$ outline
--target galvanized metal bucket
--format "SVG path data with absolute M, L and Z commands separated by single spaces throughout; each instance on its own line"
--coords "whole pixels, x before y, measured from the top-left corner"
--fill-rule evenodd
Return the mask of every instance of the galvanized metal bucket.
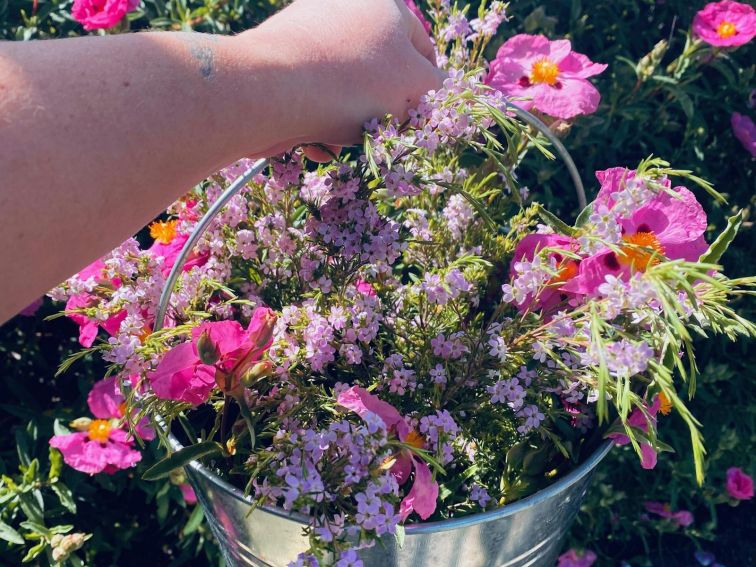
M 385 536 L 371 548 L 362 551 L 360 555 L 366 567 L 553 567 L 565 535 L 576 515 L 596 467 L 610 450 L 612 443 L 605 443 L 577 468 L 550 486 L 529 497 L 497 509 L 456 519 L 407 525 L 404 544 L 401 549 L 393 536 Z M 250 513 L 252 501 L 237 488 L 221 479 L 199 463 L 195 462 L 186 467 L 186 471 L 228 566 L 284 567 L 309 547 L 308 539 L 302 535 L 308 519 L 298 514 L 289 514 L 278 508 L 259 507 Z
M 401 549 L 393 536 L 383 537 L 373 547 L 359 552 L 365 567 L 499 567 L 554 566 L 563 538 L 577 513 L 595 468 L 611 448 L 611 443 L 605 443 L 577 468 L 548 487 L 529 497 L 494 510 L 451 520 L 408 525 Z M 186 470 L 228 566 L 284 567 L 309 547 L 308 539 L 302 534 L 309 518 L 276 508 L 258 507 L 252 511 L 252 500 L 197 462 L 192 462 Z M 170 297 L 185 260 L 215 216 L 252 178 L 267 166 L 266 160 L 259 160 L 227 189 L 198 223 L 177 259 L 164 287 L 156 317 L 155 330 L 162 328 Z M 526 111 L 511 104 L 511 111 L 540 131 L 550 140 L 565 163 L 575 187 L 581 208 L 587 204 L 582 182 L 572 159 L 560 141 L 543 122 Z M 171 436 L 174 451 L 182 445 Z

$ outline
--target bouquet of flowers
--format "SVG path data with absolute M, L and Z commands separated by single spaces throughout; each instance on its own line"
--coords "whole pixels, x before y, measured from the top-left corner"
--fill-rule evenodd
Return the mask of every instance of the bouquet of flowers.
M 244 160 L 216 174 L 175 204 L 149 228 L 153 243 L 145 249 L 133 238 L 52 292 L 80 327 L 80 343 L 112 364 L 112 371 L 89 395 L 93 418 L 82 418 L 51 441 L 72 467 L 91 473 L 127 468 L 139 460 L 138 444 L 156 435 L 166 443 L 172 424 L 188 447 L 155 466 L 146 476 L 160 477 L 198 457 L 260 503 L 308 515 L 311 549 L 292 564 L 360 565 L 357 551 L 384 534 L 400 534 L 404 522 L 456 517 L 507 504 L 535 492 L 574 467 L 605 439 L 634 447 L 644 468 L 653 469 L 658 451 L 668 450 L 657 431 L 672 412 L 688 422 L 698 476 L 703 477 L 704 443 L 685 401 L 696 389 L 693 337 L 756 335 L 756 326 L 737 315 L 730 303 L 753 287 L 755 278 L 728 280 L 717 263 L 741 225 L 740 213 L 731 218 L 725 232 L 706 242 L 707 215 L 688 185 L 721 200 L 709 183 L 653 157 L 632 168 L 616 167 L 597 172 L 598 194 L 570 226 L 536 201 L 518 184 L 517 166 L 532 149 L 553 158 L 541 133 L 515 117 L 510 101 L 564 121 L 595 110 L 600 95 L 586 78 L 605 70 L 561 41 L 522 35 L 508 40 L 485 72 L 482 52 L 504 18 L 505 4 L 495 1 L 472 20 L 454 6 L 438 1 L 432 13 L 441 63 L 450 69 L 442 90 L 426 94 L 405 123 L 391 117 L 366 123 L 364 146 L 325 166 L 308 163 L 298 151 L 276 158 L 219 212 L 183 267 L 169 304 L 165 328 L 154 331 L 156 311 L 165 281 L 195 225 L 226 187 L 251 166 Z M 95 344 L 100 328 L 111 336 Z

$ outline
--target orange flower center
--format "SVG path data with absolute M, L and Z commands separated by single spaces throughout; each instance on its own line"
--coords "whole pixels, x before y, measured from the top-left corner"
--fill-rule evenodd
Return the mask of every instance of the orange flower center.
M 88 429 L 88 436 L 90 440 L 102 443 L 108 442 L 109 434 L 111 430 L 111 426 L 109 420 L 100 419 L 92 421 Z
M 558 65 L 547 58 L 540 58 L 532 66 L 530 79 L 532 83 L 544 83 L 552 86 L 556 84 L 558 79 L 559 71 Z
M 622 246 L 622 252 L 616 256 L 619 262 L 630 267 L 635 271 L 644 271 L 650 266 L 654 266 L 660 263 L 660 256 L 664 254 L 664 248 L 656 236 L 653 232 L 638 232 L 632 235 L 625 235 L 622 239 L 628 245 Z
M 418 449 L 422 449 L 425 444 L 425 440 L 422 435 L 421 435 L 414 430 L 411 430 L 404 441 L 407 444 Z
M 736 26 L 732 22 L 726 21 L 722 21 L 718 26 L 716 31 L 718 35 L 721 39 L 727 39 L 735 35 L 737 32 Z
M 660 413 L 664 415 L 670 415 L 672 408 L 672 403 L 662 390 L 658 395 L 660 404 L 659 409 Z
M 176 226 L 178 222 L 177 220 L 172 220 L 168 221 L 157 221 L 152 223 L 149 227 L 151 237 L 162 244 L 168 244 L 173 240 L 176 235 Z
M 579 269 L 578 263 L 573 260 L 565 260 L 559 265 L 557 273 L 549 282 L 549 284 L 560 284 L 568 281 L 577 276 Z

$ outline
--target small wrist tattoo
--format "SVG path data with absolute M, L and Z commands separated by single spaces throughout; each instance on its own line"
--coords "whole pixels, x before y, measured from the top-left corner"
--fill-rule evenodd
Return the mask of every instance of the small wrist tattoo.
M 198 68 L 200 76 L 206 80 L 211 80 L 215 73 L 215 56 L 213 43 L 217 43 L 218 39 L 217 37 L 210 35 L 193 32 L 184 33 L 184 39 L 188 44 L 191 57 L 198 63 Z

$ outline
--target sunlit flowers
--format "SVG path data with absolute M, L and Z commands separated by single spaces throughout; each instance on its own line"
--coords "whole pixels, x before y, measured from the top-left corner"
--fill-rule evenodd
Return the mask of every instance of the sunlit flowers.
M 693 33 L 704 41 L 714 46 L 723 47 L 739 46 L 749 42 L 756 34 L 756 10 L 750 5 L 730 0 L 723 0 L 719 2 L 709 3 L 695 15 L 692 26 Z
M 113 473 L 118 470 L 130 468 L 141 460 L 141 454 L 135 447 L 135 440 L 123 423 L 125 401 L 119 390 L 115 378 L 107 378 L 95 384 L 87 399 L 89 407 L 94 419 L 82 418 L 71 423 L 76 432 L 53 436 L 50 440 L 50 445 L 61 451 L 65 462 L 71 467 L 84 473 L 93 474 L 102 472 Z M 142 439 L 147 440 L 154 438 L 154 431 L 144 423 L 139 423 L 137 431 Z
M 521 34 L 508 39 L 501 47 L 492 63 L 485 83 L 511 97 L 524 97 L 517 103 L 527 109 L 534 108 L 543 113 L 557 118 L 566 119 L 595 112 L 600 101 L 600 93 L 587 79 L 603 72 L 607 65 L 592 62 L 584 55 L 573 51 L 569 40 L 549 41 L 545 36 Z
M 83 25 L 84 29 L 88 30 L 112 28 L 119 24 L 128 12 L 134 11 L 139 4 L 139 0 L 75 0 L 71 12 L 72 17 Z

